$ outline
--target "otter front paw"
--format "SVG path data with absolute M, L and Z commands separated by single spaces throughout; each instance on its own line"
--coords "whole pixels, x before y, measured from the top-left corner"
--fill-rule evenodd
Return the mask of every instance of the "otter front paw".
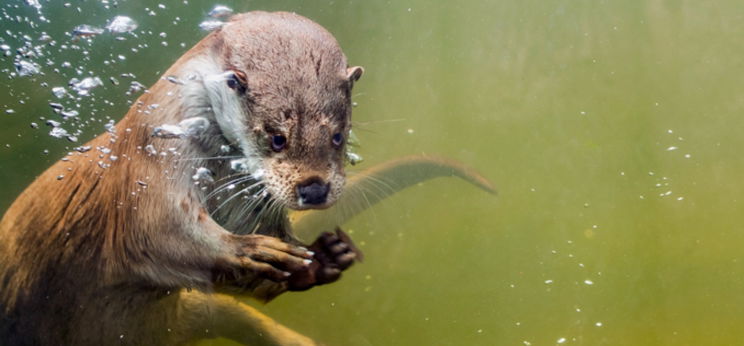
M 320 235 L 313 244 L 309 246 L 310 251 L 314 252 L 314 257 L 312 263 L 305 269 L 293 272 L 290 277 L 288 282 L 290 290 L 297 291 L 307 290 L 313 286 L 325 284 L 333 282 L 339 279 L 341 272 L 348 268 L 357 260 L 361 261 L 364 258 L 362 252 L 356 248 L 351 239 L 346 233 L 337 228 L 335 233 L 325 232 Z
M 289 244 L 277 238 L 259 235 L 246 235 L 242 236 L 230 235 L 230 241 L 234 246 L 233 253 L 218 260 L 218 281 L 244 281 L 246 276 L 252 276 L 267 279 L 278 282 L 287 280 L 293 272 L 297 272 L 307 270 L 313 260 L 314 253 L 305 248 Z

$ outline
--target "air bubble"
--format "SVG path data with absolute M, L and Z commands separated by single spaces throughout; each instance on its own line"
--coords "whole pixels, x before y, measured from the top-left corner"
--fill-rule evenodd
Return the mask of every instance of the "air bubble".
M 73 30 L 72 33 L 73 38 L 77 39 L 83 37 L 90 37 L 104 33 L 104 29 L 99 28 L 91 25 L 84 24 L 76 26 Z
M 220 5 L 216 5 L 208 14 L 209 16 L 213 18 L 224 18 L 229 16 L 233 14 L 233 10 L 230 8 L 226 6 Z
M 214 182 L 213 175 L 212 171 L 204 167 L 200 167 L 198 168 L 197 168 L 195 173 L 192 177 L 192 181 L 193 180 L 197 182 L 207 182 L 211 183 Z
M 40 73 L 40 67 L 35 63 L 23 60 L 21 60 L 15 63 L 16 72 L 17 70 L 18 75 L 22 77 L 34 75 Z
M 220 21 L 214 20 L 209 20 L 203 22 L 199 24 L 199 28 L 202 30 L 207 31 L 213 31 L 218 29 L 222 27 L 225 23 Z
M 115 16 L 109 23 L 106 28 L 108 30 L 113 33 L 126 33 L 134 31 L 138 26 L 136 22 L 132 18 L 124 16 Z

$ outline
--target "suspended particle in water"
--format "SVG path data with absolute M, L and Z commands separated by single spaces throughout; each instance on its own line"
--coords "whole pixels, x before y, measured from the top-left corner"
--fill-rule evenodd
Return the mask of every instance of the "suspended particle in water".
M 562 344 L 566 342 L 566 338 L 562 338 L 564 337 L 560 338 L 555 342 L 558 344 Z
M 591 280 L 587 279 L 585 281 L 584 279 L 584 284 L 588 285 L 592 285 L 595 283 Z
M 667 148 L 666 151 L 674 151 L 678 149 L 679 148 L 675 146 L 671 146 Z
M 597 327 L 599 327 L 603 326 L 603 323 L 598 321 L 598 322 L 595 323 L 596 328 Z

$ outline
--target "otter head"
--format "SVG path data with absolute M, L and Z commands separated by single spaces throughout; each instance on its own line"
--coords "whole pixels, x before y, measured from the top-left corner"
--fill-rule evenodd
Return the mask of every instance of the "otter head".
M 244 169 L 262 183 L 273 199 L 292 209 L 327 208 L 337 200 L 345 183 L 344 166 L 346 144 L 351 126 L 351 88 L 363 72 L 362 67 L 349 67 L 345 57 L 334 37 L 319 25 L 297 14 L 253 12 L 236 16 L 207 40 L 210 67 L 196 65 L 195 69 L 201 69 L 204 85 L 214 117 L 227 141 L 240 150 L 244 158 Z

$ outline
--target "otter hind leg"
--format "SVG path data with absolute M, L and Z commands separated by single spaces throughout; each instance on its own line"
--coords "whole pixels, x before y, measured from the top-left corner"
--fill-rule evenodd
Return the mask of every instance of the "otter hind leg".
M 173 332 L 180 340 L 173 340 L 172 344 L 184 344 L 199 340 L 220 337 L 229 339 L 242 344 L 251 345 L 268 346 L 291 345 L 295 346 L 316 345 L 313 340 L 290 329 L 274 320 L 252 307 L 229 295 L 218 293 L 206 293 L 195 290 L 180 290 L 179 295 L 179 306 L 178 310 L 176 328 Z

